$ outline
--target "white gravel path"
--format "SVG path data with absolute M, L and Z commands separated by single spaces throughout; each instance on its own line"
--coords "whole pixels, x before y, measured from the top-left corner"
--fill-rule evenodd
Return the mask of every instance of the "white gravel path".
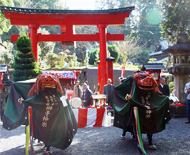
M 86 128 L 79 128 L 71 145 L 67 149 L 63 150 L 58 149 L 51 147 L 54 155 L 89 155 L 93 154 L 100 155 L 104 154 L 107 155 L 113 154 L 126 155 L 139 155 L 139 153 L 135 143 L 132 139 L 131 135 L 128 132 L 125 140 L 120 140 L 120 136 L 122 132 L 122 130 L 118 128 L 112 127 Z M 154 144 L 158 147 L 158 151 L 148 149 L 148 145 L 146 135 L 143 134 L 142 136 L 145 149 L 148 155 L 190 155 L 190 124 L 185 124 L 186 118 L 173 118 L 167 125 L 166 130 L 160 133 L 158 133 L 153 136 L 153 140 Z M 21 126 L 14 130 L 10 131 L 4 130 L 0 122 L 0 155 L 24 155 L 25 135 L 25 126 Z M 44 155 L 44 152 L 40 150 L 43 146 L 34 146 L 37 155 Z M 34 153 L 29 153 L 31 155 Z

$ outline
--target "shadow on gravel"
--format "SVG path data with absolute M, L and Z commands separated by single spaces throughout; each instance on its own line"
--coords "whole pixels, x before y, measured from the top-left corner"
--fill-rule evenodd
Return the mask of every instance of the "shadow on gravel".
M 25 125 L 20 126 L 19 129 L 20 130 L 14 130 L 16 129 L 11 130 L 7 130 L 3 128 L 3 124 L 0 124 L 0 131 L 1 135 L 0 133 L 0 138 L 5 138 L 3 139 L 10 138 L 12 136 L 18 136 L 25 133 Z
M 18 146 L 12 149 L 2 152 L 0 152 L 0 155 L 24 155 L 24 152 L 25 150 L 23 145 L 19 145 L 21 146 Z M 15 152 L 15 150 L 16 150 L 16 151 Z

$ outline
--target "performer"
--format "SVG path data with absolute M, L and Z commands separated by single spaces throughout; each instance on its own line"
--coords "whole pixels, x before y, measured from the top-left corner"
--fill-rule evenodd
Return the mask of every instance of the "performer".
M 165 129 L 165 125 L 171 118 L 169 110 L 169 100 L 167 96 L 163 96 L 159 90 L 158 86 L 156 81 L 150 73 L 146 72 L 138 72 L 134 74 L 134 77 L 127 77 L 127 79 L 114 89 L 113 93 L 114 99 L 115 116 L 114 119 L 114 126 L 121 128 L 126 132 L 128 131 L 133 134 L 134 128 L 134 114 L 133 107 L 137 107 L 139 112 L 140 125 L 140 129 L 142 133 L 146 133 L 148 140 L 150 149 L 157 149 L 157 147 L 153 144 L 152 139 L 152 134 L 160 132 Z M 122 136 L 126 136 L 124 132 Z M 136 136 L 134 134 L 133 138 Z
M 63 94 L 62 88 L 58 78 L 53 75 L 49 74 L 41 74 L 31 88 L 32 83 L 22 82 L 24 83 L 16 83 L 11 90 L 7 104 L 6 108 L 11 106 L 18 107 L 16 108 L 6 109 L 3 127 L 9 130 L 13 129 L 23 124 L 27 124 L 27 116 L 28 106 L 32 106 L 33 118 L 33 128 L 34 138 L 35 138 L 41 141 L 45 144 L 46 153 L 52 154 L 48 147 L 52 146 L 60 149 L 64 149 L 68 147 L 71 143 L 77 131 L 78 126 L 75 117 L 71 108 L 68 100 L 66 96 L 62 96 Z M 10 121 L 12 119 L 10 113 L 15 114 L 15 118 L 14 122 Z M 26 96 L 26 91 L 28 94 L 28 99 Z M 17 112 L 20 115 L 16 116 Z M 16 87 L 17 89 L 13 88 Z

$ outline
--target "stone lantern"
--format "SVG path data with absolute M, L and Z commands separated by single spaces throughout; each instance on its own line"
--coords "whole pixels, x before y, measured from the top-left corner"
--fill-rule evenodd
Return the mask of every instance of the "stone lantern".
M 169 73 L 173 74 L 174 76 L 174 89 L 176 90 L 175 94 L 178 98 L 181 103 L 185 104 L 186 102 L 186 98 L 184 92 L 184 88 L 186 83 L 189 82 L 190 68 L 190 41 L 189 43 L 187 34 L 183 33 L 182 33 L 178 35 L 178 40 L 177 45 L 172 46 L 162 52 L 167 53 L 171 53 L 171 54 L 173 57 L 173 67 L 172 67 L 168 69 Z
M 104 60 L 105 62 L 106 60 L 106 68 L 107 80 L 109 77 L 112 81 L 112 85 L 113 83 L 113 63 L 115 60 L 115 58 L 113 57 L 109 57 Z

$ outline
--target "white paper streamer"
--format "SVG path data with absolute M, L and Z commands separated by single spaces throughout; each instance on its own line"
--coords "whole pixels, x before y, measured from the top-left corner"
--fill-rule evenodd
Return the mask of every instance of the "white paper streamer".
M 64 107 L 68 106 L 67 102 L 66 101 L 67 97 L 66 96 L 62 96 L 61 98 L 60 96 L 60 100 L 61 100 Z

